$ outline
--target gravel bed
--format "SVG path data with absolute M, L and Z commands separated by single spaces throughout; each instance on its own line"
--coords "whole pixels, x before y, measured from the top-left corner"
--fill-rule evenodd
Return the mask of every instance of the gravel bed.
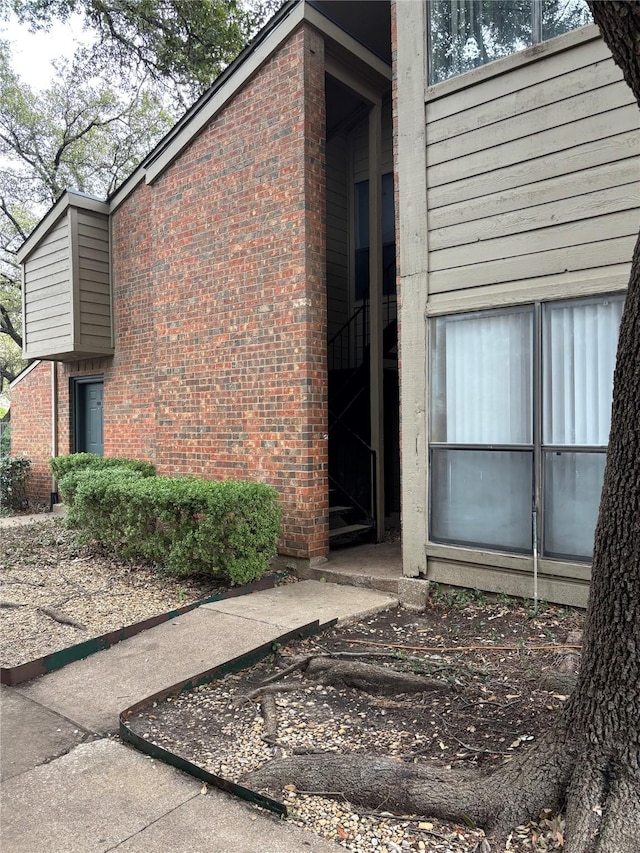
M 128 720 L 134 732 L 215 774 L 242 783 L 245 775 L 275 757 L 302 751 L 360 752 L 394 756 L 403 761 L 436 761 L 442 765 L 491 768 L 528 743 L 549 725 L 563 698 L 535 688 L 540 672 L 554 664 L 554 652 L 528 654 L 520 648 L 512 653 L 491 650 L 491 645 L 556 642 L 556 634 L 577 627 L 581 614 L 560 615 L 553 607 L 536 620 L 497 604 L 460 609 L 438 608 L 423 616 L 397 611 L 288 646 L 281 654 L 250 669 L 161 702 Z M 479 645 L 477 653 L 429 655 L 429 667 L 447 678 L 442 691 L 410 695 L 374 696 L 357 691 L 312 683 L 293 672 L 282 682 L 296 689 L 277 694 L 277 744 L 264 741 L 264 725 L 259 700 L 245 698 L 257 684 L 291 661 L 291 655 L 305 655 L 312 651 L 357 651 L 364 647 L 351 644 L 370 638 L 375 643 L 364 652 L 371 656 L 378 641 L 414 646 Z M 344 797 L 330 798 L 286 788 L 280 793 L 289 810 L 289 820 L 356 853 L 412 851 L 452 851 L 485 853 L 487 843 L 482 831 L 418 816 L 395 817 L 384 810 L 384 803 L 374 814 L 352 806 Z M 560 850 L 561 818 L 544 814 L 537 823 L 515 829 L 507 847 L 508 851 Z M 409 672 L 425 666 L 426 654 L 402 652 L 389 664 Z M 488 641 L 486 625 L 491 625 L 493 639 Z M 480 621 L 485 627 L 484 638 L 478 631 Z
M 0 662 L 2 666 L 13 667 L 103 634 L 163 613 L 226 590 L 210 579 L 179 579 L 162 575 L 150 564 L 116 559 L 104 551 L 79 545 L 60 517 L 50 516 L 29 524 L 0 528 Z M 54 614 L 70 620 L 76 624 L 63 624 L 41 609 L 53 609 Z

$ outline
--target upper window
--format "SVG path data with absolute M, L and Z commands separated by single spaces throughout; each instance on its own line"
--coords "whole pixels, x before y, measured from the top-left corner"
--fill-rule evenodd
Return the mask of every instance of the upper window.
M 429 83 L 433 84 L 524 49 L 534 44 L 591 23 L 592 17 L 585 0 L 429 0 Z

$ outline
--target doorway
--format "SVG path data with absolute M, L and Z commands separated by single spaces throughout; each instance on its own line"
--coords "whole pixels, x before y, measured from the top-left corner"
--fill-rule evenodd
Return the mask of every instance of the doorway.
M 103 379 L 98 377 L 91 377 L 73 380 L 73 391 L 74 413 L 73 448 L 74 452 L 86 452 L 102 456 L 104 451 L 103 431 L 104 427 L 103 414 Z

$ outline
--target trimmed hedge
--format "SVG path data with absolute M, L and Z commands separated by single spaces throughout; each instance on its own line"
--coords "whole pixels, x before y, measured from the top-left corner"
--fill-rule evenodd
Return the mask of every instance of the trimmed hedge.
M 57 457 L 50 459 L 49 464 L 54 477 L 58 484 L 58 489 L 63 500 L 72 508 L 78 483 L 83 473 L 87 471 L 96 472 L 100 470 L 118 468 L 136 472 L 142 477 L 154 477 L 156 473 L 155 467 L 150 463 L 145 461 L 118 457 L 104 457 L 87 453 L 77 453 Z
M 67 517 L 69 525 L 77 529 L 85 540 L 94 540 L 112 548 L 118 555 L 151 560 L 174 575 L 201 573 L 214 575 L 234 584 L 242 584 L 260 577 L 268 569 L 270 560 L 275 554 L 280 531 L 281 512 L 277 492 L 265 484 L 235 480 L 213 481 L 190 477 L 143 476 L 145 472 L 122 466 L 98 468 L 90 467 L 69 472 L 59 485 L 62 490 L 71 490 L 74 495 Z
M 21 509 L 27 503 L 25 490 L 26 482 L 30 474 L 30 460 L 21 457 L 15 458 L 5 456 L 0 458 L 0 514 Z

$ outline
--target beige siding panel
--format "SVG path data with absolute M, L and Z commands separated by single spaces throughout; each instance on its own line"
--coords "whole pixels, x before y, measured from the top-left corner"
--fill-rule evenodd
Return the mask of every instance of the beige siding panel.
M 431 295 L 428 306 L 428 316 L 434 316 L 464 311 L 473 311 L 493 307 L 500 307 L 556 299 L 566 299 L 618 292 L 625 290 L 629 282 L 630 263 L 621 263 L 593 269 L 573 271 L 509 282 L 508 286 L 501 284 L 466 288 Z
M 81 300 L 80 307 L 82 322 L 93 323 L 100 325 L 110 322 L 110 313 L 109 306 L 102 305 L 98 303 L 88 302 Z
M 478 83 L 441 98 L 437 98 L 437 86 L 433 90 L 433 96 L 428 101 L 428 111 L 429 119 L 434 121 L 450 116 L 481 104 L 485 104 L 515 91 L 524 90 L 538 84 L 548 82 L 549 89 L 556 85 L 554 78 L 563 77 L 573 70 L 585 68 L 593 63 L 599 63 L 603 65 L 611 60 L 611 54 L 601 38 L 597 38 L 568 50 L 551 55 L 538 62 L 529 62 L 505 74 Z
M 627 184 L 539 205 L 532 206 L 500 215 L 494 215 L 445 228 L 433 228 L 439 218 L 435 215 L 431 217 L 430 245 L 431 251 L 471 243 L 476 244 L 498 238 L 553 226 L 554 230 L 558 225 L 565 224 L 617 212 L 631 210 L 639 206 L 638 181 Z M 523 198 L 527 198 L 530 187 L 523 187 L 521 191 Z M 546 239 L 546 229 L 542 238 Z
M 94 238 L 87 235 L 79 235 L 79 253 L 81 257 L 92 253 L 108 259 L 108 246 L 106 246 L 104 240 Z
M 27 323 L 37 316 L 39 318 L 46 318 L 48 311 L 51 316 L 58 315 L 62 313 L 68 313 L 68 298 L 59 295 L 54 296 L 49 299 L 43 299 L 27 305 L 25 309 L 25 316 Z
M 526 210 L 527 206 L 540 205 L 564 199 L 573 198 L 580 205 L 580 197 L 596 191 L 637 182 L 640 175 L 640 155 L 616 162 L 603 164 L 566 175 L 537 182 L 526 186 L 487 195 L 438 208 L 434 203 L 430 205 L 430 221 L 432 233 L 437 229 L 468 222 L 513 211 Z M 432 201 L 432 194 L 428 193 L 428 200 Z
M 89 270 L 102 273 L 108 276 L 109 272 L 109 263 L 90 258 L 81 258 L 79 266 L 80 274 L 82 277 L 84 270 Z
M 48 240 L 37 248 L 29 257 L 28 264 L 55 256 L 59 255 L 68 256 L 69 242 L 68 235 L 63 233 L 56 239 Z
M 624 264 L 631 258 L 637 234 L 609 240 L 600 240 L 589 243 L 502 259 L 467 267 L 460 267 L 431 273 L 429 277 L 430 293 L 439 293 L 503 282 L 511 282 L 544 275 L 554 275 L 564 271 L 587 270 L 612 264 Z
M 69 296 L 69 289 L 68 282 L 61 283 L 57 283 L 48 288 L 43 288 L 29 293 L 29 298 L 27 301 L 26 309 L 28 313 L 30 307 L 37 307 L 51 299 L 53 304 L 55 302 L 68 302 Z
M 633 104 L 637 110 L 629 89 L 624 83 L 616 83 L 611 85 L 555 102 L 545 107 L 508 116 L 499 122 L 482 126 L 451 139 L 446 134 L 442 142 L 434 142 L 429 135 L 429 128 L 427 128 L 427 137 L 429 141 L 429 164 L 433 165 L 449 161 L 454 153 L 456 159 L 483 149 L 500 146 L 530 137 L 532 127 L 536 128 L 535 138 L 547 131 L 554 130 L 594 115 L 607 114 L 613 110 Z M 514 156 L 509 152 L 509 157 Z
M 37 278 L 42 278 L 48 275 L 63 271 L 69 272 L 70 268 L 69 252 L 65 254 L 59 253 L 39 258 L 32 263 L 29 260 L 25 266 L 25 273 L 28 281 Z
M 63 270 L 49 276 L 44 275 L 35 279 L 28 278 L 25 283 L 25 292 L 28 299 L 36 299 L 44 297 L 42 292 L 51 289 L 52 292 L 64 292 L 68 294 L 70 291 L 70 276 L 68 270 Z
M 88 339 L 101 340 L 103 346 L 109 342 L 111 338 L 109 329 L 104 327 L 101 323 L 84 321 L 83 324 L 83 332 L 80 339 L 81 344 L 85 344 Z
M 432 120 L 432 104 L 427 104 L 427 133 L 430 143 L 441 142 L 463 134 L 472 133 L 477 130 L 523 114 L 531 115 L 531 127 L 536 119 L 537 111 L 561 101 L 564 105 L 567 99 L 574 99 L 579 96 L 595 99 L 606 96 L 601 87 L 618 84 L 630 91 L 623 81 L 622 74 L 611 58 L 602 63 L 573 71 L 563 77 L 561 86 L 553 85 L 548 82 L 513 91 L 482 104 L 474 103 L 470 108 L 438 120 Z M 576 109 L 577 100 L 571 109 Z M 595 111 L 591 108 L 586 114 Z M 602 105 L 602 110 L 607 108 Z
M 30 334 L 27 349 L 27 357 L 29 357 L 29 351 L 34 352 L 34 351 L 50 353 L 55 353 L 69 351 L 72 345 L 72 339 L 68 326 L 58 328 L 55 334 L 51 334 L 51 330 L 37 331 Z
M 632 128 L 620 131 L 617 135 L 593 139 L 572 149 L 564 150 L 505 168 L 498 168 L 470 178 L 430 188 L 428 194 L 430 210 L 440 207 L 482 198 L 488 195 L 511 190 L 518 192 L 520 187 L 539 181 L 549 181 L 591 168 L 636 156 L 640 147 L 640 132 L 637 127 L 638 115 L 637 108 L 634 113 L 630 110 L 627 117 Z M 600 128 L 604 132 L 609 128 Z
M 92 283 L 84 282 L 82 288 L 80 296 L 83 303 L 91 304 L 110 305 L 110 295 L 102 288 L 95 290 L 91 289 Z
M 64 334 L 70 333 L 71 326 L 67 312 L 62 312 L 58 314 L 51 314 L 42 318 L 31 320 L 27 319 L 27 326 L 31 343 L 34 339 L 34 335 L 41 333 L 47 336 L 55 337 Z
M 498 259 L 502 260 L 524 255 L 531 257 L 534 252 L 546 253 L 550 250 L 587 244 L 596 240 L 609 239 L 621 236 L 638 234 L 638 218 L 625 212 L 621 212 L 570 223 L 531 230 L 523 234 L 513 234 L 466 245 L 462 248 L 457 247 L 430 252 L 430 270 L 435 271 L 464 266 L 481 264 Z
M 85 286 L 91 289 L 96 290 L 94 289 L 104 290 L 105 286 L 109 281 L 109 276 L 103 272 L 85 269 L 82 269 L 82 279 L 83 287 Z
M 104 243 L 108 241 L 108 229 L 97 223 L 89 224 L 85 224 L 79 221 L 78 228 L 78 234 L 82 237 L 87 237 L 95 240 L 99 240 Z
M 620 108 L 537 133 L 493 148 L 490 132 L 477 134 L 477 152 L 431 166 L 427 170 L 427 186 L 435 186 L 454 181 L 460 182 L 466 179 L 475 179 L 482 173 L 490 172 L 494 191 L 528 183 L 527 176 L 535 175 L 538 180 L 554 175 L 543 165 L 550 155 L 561 153 L 564 157 L 568 156 L 568 150 L 605 137 L 639 129 L 638 105 L 631 104 Z M 507 167 L 517 165 L 519 170 L 509 176 L 510 180 L 504 180 L 504 173 Z M 463 195 L 455 201 L 469 196 L 463 187 Z M 451 146 L 450 155 L 455 154 L 455 146 Z M 566 173 L 569 169 L 564 168 L 560 173 Z M 582 151 L 577 153 L 580 160 Z M 428 162 L 431 152 L 429 147 Z

